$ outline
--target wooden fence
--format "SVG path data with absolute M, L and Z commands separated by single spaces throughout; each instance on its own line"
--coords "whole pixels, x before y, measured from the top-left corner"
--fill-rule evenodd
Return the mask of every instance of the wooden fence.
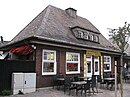
M 35 61 L 28 61 L 14 60 L 0 60 L 0 92 L 5 89 L 7 90 L 11 90 L 11 86 L 12 74 L 14 72 L 32 73 L 33 72 L 34 74 L 35 70 Z

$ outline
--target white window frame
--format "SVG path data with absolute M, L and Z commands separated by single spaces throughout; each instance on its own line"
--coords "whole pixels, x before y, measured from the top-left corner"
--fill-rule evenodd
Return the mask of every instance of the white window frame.
M 97 35 L 94 35 L 93 37 L 93 41 L 98 42 L 100 41 L 97 39 L 99 39 Z
M 104 64 L 110 64 L 110 69 L 109 70 L 105 70 L 104 68 L 104 72 L 110 72 L 111 70 L 111 56 L 106 56 L 103 57 L 106 58 L 104 57 L 108 58 L 109 57 L 110 59 L 110 61 L 108 62 L 104 62 Z
M 57 72 L 56 71 L 57 66 L 56 59 L 56 51 L 52 50 L 49 50 L 43 49 L 42 54 L 42 75 L 56 75 Z M 52 72 L 43 72 L 43 67 L 44 69 L 43 65 L 44 67 L 44 62 L 53 62 L 54 64 L 54 71 Z M 44 52 L 54 52 L 54 60 L 45 60 L 44 57 Z
M 66 52 L 66 74 L 75 74 L 80 73 L 80 53 L 78 53 Z M 78 71 L 69 71 L 68 73 L 67 68 L 67 63 L 78 63 Z M 78 61 L 67 61 L 67 54 L 74 54 L 78 55 Z
M 88 35 L 88 40 L 93 41 L 93 35 L 91 34 Z
M 97 57 L 94 57 L 94 75 L 99 75 L 99 69 L 100 69 L 99 64 L 99 56 L 95 56 Z M 97 66 L 98 64 L 98 71 L 96 73 L 95 71 L 96 67 L 95 69 L 95 62 L 98 62 Z
M 87 71 L 86 74 L 87 72 L 87 77 L 92 77 L 92 66 L 93 62 L 92 59 L 92 55 L 90 55 L 86 57 L 86 61 L 87 69 L 86 67 Z M 91 64 L 91 72 L 88 73 L 88 67 L 87 62 L 91 62 L 90 66 Z
M 78 38 L 83 38 L 83 32 L 82 31 L 78 31 Z
M 88 34 L 89 33 L 85 32 L 83 38 L 84 36 L 84 39 L 88 40 Z

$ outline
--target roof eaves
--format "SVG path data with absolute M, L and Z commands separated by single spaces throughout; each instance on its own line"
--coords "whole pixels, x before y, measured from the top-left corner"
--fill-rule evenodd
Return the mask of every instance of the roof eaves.
M 74 26 L 76 27 L 70 27 L 71 31 L 72 30 L 76 28 L 78 28 L 89 31 L 99 34 L 101 33 L 99 32 L 93 31 L 89 29 L 84 28 L 79 26 Z
M 90 48 L 103 50 L 115 52 L 120 53 L 120 51 L 116 50 L 110 50 L 112 49 L 98 47 L 87 45 L 77 43 L 64 41 L 63 40 L 59 40 L 45 37 L 41 36 L 33 36 L 39 39 L 50 41 L 62 43 L 64 43 L 77 46 L 85 47 Z

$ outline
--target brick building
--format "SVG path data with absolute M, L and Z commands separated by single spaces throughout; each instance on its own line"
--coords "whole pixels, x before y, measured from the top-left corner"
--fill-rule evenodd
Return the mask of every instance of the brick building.
M 9 59 L 26 60 L 34 60 L 35 62 L 35 71 L 37 75 L 37 80 L 36 78 L 37 86 L 38 88 L 45 87 L 53 85 L 52 84 L 53 77 L 59 74 L 63 74 L 65 76 L 81 75 L 82 74 L 87 77 L 91 77 L 93 75 L 102 75 L 105 73 L 114 73 L 114 68 L 115 62 L 116 60 L 119 66 L 120 51 L 113 46 L 111 44 L 100 32 L 90 21 L 77 15 L 77 10 L 73 9 L 74 8 L 69 8 L 65 10 L 60 9 L 50 5 L 47 7 L 37 16 L 22 30 L 13 38 L 11 42 L 0 47 L 1 50 L 6 51 L 10 51 L 11 53 Z M 21 46 L 23 49 L 23 46 L 27 46 L 31 49 L 28 49 L 24 48 L 24 50 L 21 50 Z

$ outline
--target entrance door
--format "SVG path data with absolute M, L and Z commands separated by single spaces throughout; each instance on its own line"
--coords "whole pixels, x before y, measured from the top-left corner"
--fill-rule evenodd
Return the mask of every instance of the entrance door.
M 92 56 L 87 56 L 86 60 L 87 68 L 87 77 L 92 77 Z
M 94 75 L 99 75 L 99 57 L 96 57 L 95 55 L 94 60 Z

